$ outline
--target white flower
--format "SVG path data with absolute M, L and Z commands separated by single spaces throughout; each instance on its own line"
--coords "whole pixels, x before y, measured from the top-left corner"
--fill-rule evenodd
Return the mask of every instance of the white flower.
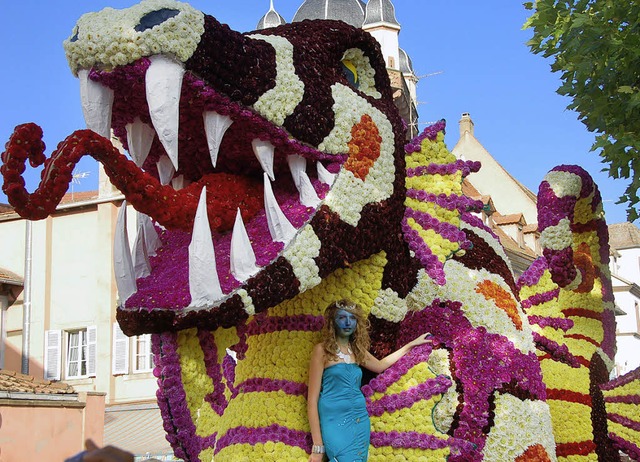
M 253 303 L 252 299 L 248 293 L 245 289 L 239 289 L 237 292 L 241 299 L 243 303 L 245 312 L 251 316 L 255 314 L 255 307 Z
M 494 426 L 487 437 L 484 449 L 484 460 L 488 462 L 508 462 L 523 454 L 528 447 L 538 444 L 542 445 L 552 461 L 556 461 L 555 446 L 549 408 L 544 401 L 521 400 L 509 394 L 495 394 Z
M 544 180 L 547 181 L 557 197 L 560 198 L 567 196 L 579 197 L 582 186 L 582 180 L 580 176 L 569 172 L 559 171 L 551 171 L 545 176 Z
M 71 37 L 64 41 L 63 45 L 72 72 L 77 75 L 79 69 L 88 69 L 96 65 L 112 67 L 133 62 L 142 56 L 161 53 L 175 56 L 182 61 L 189 59 L 195 51 L 204 31 L 204 14 L 185 3 L 168 0 L 145 0 L 125 10 L 106 8 L 96 13 L 89 13 L 81 16 L 73 33 L 77 38 Z M 149 29 L 139 32 L 135 30 L 142 17 L 148 13 L 163 8 L 178 9 L 181 13 Z M 179 29 L 180 33 L 171 33 Z
M 318 148 L 328 153 L 337 154 L 349 152 L 348 142 L 352 139 L 351 131 L 352 127 L 360 122 L 364 115 L 369 115 L 377 127 L 381 140 L 380 155 L 370 169 L 364 181 L 355 177 L 353 173 L 343 168 L 335 181 L 331 190 L 325 199 L 325 204 L 338 214 L 342 220 L 354 226 L 358 224 L 362 209 L 366 204 L 379 202 L 390 197 L 393 192 L 393 185 L 395 170 L 394 161 L 395 139 L 391 124 L 384 114 L 372 106 L 364 99 L 355 93 L 348 87 L 341 84 L 334 84 L 332 88 L 334 103 L 333 110 L 336 117 L 334 128 L 331 132 L 320 144 Z
M 287 39 L 277 36 L 269 36 L 257 34 L 248 36 L 251 38 L 265 41 L 269 43 L 274 47 L 276 54 L 276 86 L 264 93 L 253 106 L 256 111 L 275 124 L 279 125 L 283 125 L 285 118 L 290 115 L 302 100 L 304 93 L 304 85 L 295 72 L 295 67 L 293 61 L 293 46 Z
M 400 298 L 396 292 L 389 288 L 379 291 L 378 296 L 374 299 L 374 304 L 371 309 L 371 314 L 378 318 L 393 322 L 398 322 L 405 318 L 407 310 L 406 300 Z
M 408 295 L 406 301 L 408 310 L 415 311 L 419 311 L 432 303 L 436 298 L 440 298 L 443 294 L 442 287 L 435 283 L 432 277 L 428 275 L 424 269 L 420 269 L 417 276 L 417 283 Z
M 319 254 L 321 243 L 319 239 L 310 225 L 306 225 L 298 233 L 295 239 L 284 251 L 283 255 L 292 265 L 293 271 L 300 283 L 299 291 L 301 293 L 317 285 L 322 281 L 319 275 L 319 269 L 314 260 Z
M 445 272 L 447 283 L 443 288 L 446 292 L 444 299 L 461 302 L 464 313 L 471 324 L 475 327 L 483 326 L 491 333 L 499 334 L 508 338 L 513 342 L 514 346 L 524 353 L 535 352 L 531 329 L 527 318 L 512 293 L 510 288 L 501 277 L 484 269 L 473 270 L 454 260 L 448 260 L 445 265 Z M 505 311 L 496 305 L 493 299 L 488 299 L 482 294 L 475 291 L 481 281 L 489 281 L 497 285 L 506 292 L 512 295 L 512 300 L 516 307 L 516 314 L 520 322 L 520 329 L 518 329 L 514 322 Z
M 542 247 L 554 250 L 561 250 L 571 246 L 573 239 L 570 226 L 570 222 L 568 218 L 564 218 L 559 221 L 557 225 L 548 227 L 543 230 L 540 235 L 540 243 Z

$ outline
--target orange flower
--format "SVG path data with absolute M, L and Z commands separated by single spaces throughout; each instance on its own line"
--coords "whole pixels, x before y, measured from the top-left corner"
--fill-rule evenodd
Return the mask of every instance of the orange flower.
M 545 448 L 539 444 L 528 447 L 526 451 L 515 459 L 516 462 L 550 462 L 550 458 Z
M 596 269 L 593 263 L 589 246 L 586 242 L 582 242 L 574 253 L 573 258 L 575 266 L 582 272 L 582 281 L 576 290 L 579 293 L 587 293 L 592 290 L 596 274 Z
M 349 152 L 349 157 L 344 166 L 348 170 L 352 172 L 355 176 L 363 181 L 367 175 L 370 169 L 380 155 L 380 150 L 382 138 L 379 135 L 378 128 L 369 115 L 366 114 L 362 116 L 361 121 L 353 126 L 351 130 L 352 139 L 348 142 Z
M 517 305 L 510 293 L 492 281 L 484 280 L 476 286 L 476 292 L 484 296 L 486 300 L 493 300 L 496 306 L 501 309 L 507 314 L 514 324 L 517 330 L 522 330 L 522 322 L 518 312 Z

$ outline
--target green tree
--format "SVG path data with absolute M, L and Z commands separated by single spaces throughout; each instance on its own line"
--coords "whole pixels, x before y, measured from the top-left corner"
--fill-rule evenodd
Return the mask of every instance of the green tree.
M 555 72 L 560 72 L 562 83 L 557 92 L 573 99 L 568 108 L 576 111 L 587 128 L 596 135 L 592 150 L 598 152 L 609 176 L 618 179 L 630 179 L 628 186 L 617 203 L 627 205 L 627 215 L 630 222 L 639 218 L 640 158 L 639 154 L 640 142 L 640 0 L 538 0 L 524 3 L 525 8 L 534 11 L 523 27 L 533 29 L 533 38 L 527 43 L 533 52 L 552 59 L 551 69 Z

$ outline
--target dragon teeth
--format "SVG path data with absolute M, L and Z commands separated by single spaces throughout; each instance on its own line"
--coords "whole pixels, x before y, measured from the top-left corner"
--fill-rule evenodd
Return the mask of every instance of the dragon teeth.
M 294 183 L 298 191 L 301 204 L 310 207 L 317 208 L 321 201 L 317 195 L 306 172 L 306 160 L 304 157 L 296 155 L 289 155 L 287 160 Z
M 127 229 L 127 204 L 124 200 L 118 214 L 114 239 L 114 249 L 113 253 L 114 259 L 114 270 L 119 299 L 119 302 L 122 306 L 130 296 L 137 292 L 137 288 L 136 281 L 131 253 L 129 245 Z
M 162 155 L 156 164 L 158 172 L 160 182 L 162 185 L 166 185 L 170 183 L 172 179 L 174 174 L 176 173 L 174 165 L 170 158 L 166 155 Z
M 270 180 L 265 172 L 264 174 L 264 198 L 265 212 L 268 226 L 271 236 L 274 241 L 282 242 L 286 245 L 295 235 L 297 231 L 293 225 L 289 221 L 282 211 L 273 193 Z
M 111 127 L 112 109 L 114 97 L 114 91 L 99 83 L 89 79 L 89 70 L 84 69 L 77 72 L 80 82 L 80 92 L 82 108 L 85 121 L 87 128 L 110 140 Z
M 252 146 L 254 153 L 261 165 L 264 172 L 268 174 L 270 179 L 273 181 L 275 180 L 273 169 L 274 157 L 274 152 L 275 148 L 269 141 L 265 141 L 255 138 L 257 139 L 252 140 Z
M 205 131 L 211 159 L 213 167 L 216 167 L 219 150 L 224 134 L 234 121 L 227 115 L 222 115 L 214 111 L 208 111 L 203 113 Z
M 191 306 L 203 306 L 208 305 L 212 302 L 221 299 L 224 295 L 219 280 L 217 272 L 214 246 L 211 236 L 211 232 L 208 217 L 206 201 L 206 187 L 203 187 L 200 197 L 193 226 L 192 239 L 189 245 L 189 285 L 191 297 Z
M 155 256 L 157 251 L 161 246 L 161 241 L 155 228 L 149 216 L 145 214 L 138 212 L 137 215 L 137 220 L 138 234 L 143 233 L 146 247 L 149 256 Z
M 333 184 L 337 175 L 329 172 L 322 164 L 319 160 L 316 164 L 317 175 L 319 180 L 324 183 L 330 186 Z
M 147 124 L 142 122 L 139 117 L 137 117 L 133 122 L 126 124 L 127 142 L 131 157 L 138 167 L 141 167 L 149 154 L 155 135 L 155 130 Z
M 146 84 L 146 96 L 153 125 L 164 148 L 176 171 L 178 170 L 178 141 L 179 107 L 184 68 L 181 64 L 162 55 L 150 56 L 151 63 L 147 71 L 145 80 Z
M 230 266 L 231 272 L 238 281 L 245 281 L 258 272 L 259 268 L 256 264 L 256 260 L 255 255 L 241 216 L 240 209 L 238 208 L 231 241 L 230 258 Z

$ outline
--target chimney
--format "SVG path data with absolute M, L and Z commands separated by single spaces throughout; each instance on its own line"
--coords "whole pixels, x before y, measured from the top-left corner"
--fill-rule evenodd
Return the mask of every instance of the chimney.
M 464 114 L 463 112 L 459 123 L 460 135 L 461 139 L 465 133 L 465 132 L 469 132 L 473 137 L 474 133 L 474 124 L 470 116 L 470 114 L 465 112 Z

